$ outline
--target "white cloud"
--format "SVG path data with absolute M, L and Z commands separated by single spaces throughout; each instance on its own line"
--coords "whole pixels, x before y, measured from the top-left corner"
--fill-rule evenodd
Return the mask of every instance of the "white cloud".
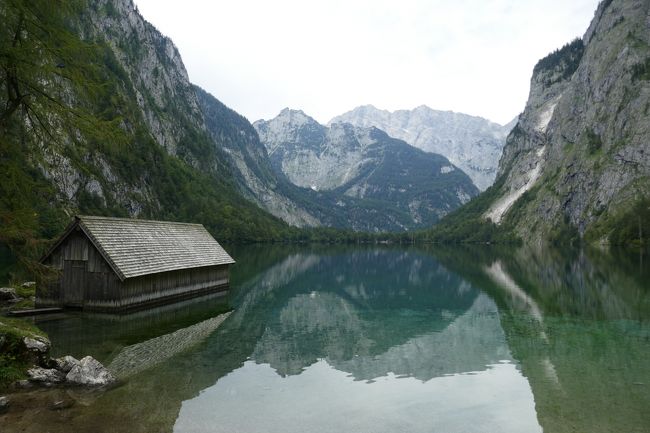
M 452 110 L 482 116 L 504 124 L 523 109 L 528 95 L 529 80 L 534 64 L 543 56 L 584 33 L 594 13 L 598 0 L 402 0 L 335 0 L 323 1 L 287 0 L 248 0 L 208 2 L 197 0 L 135 0 L 140 12 L 178 45 L 192 80 L 251 120 L 274 117 L 284 106 L 301 109 L 323 122 L 356 106 L 369 103 L 392 110 L 425 104 L 437 109 Z

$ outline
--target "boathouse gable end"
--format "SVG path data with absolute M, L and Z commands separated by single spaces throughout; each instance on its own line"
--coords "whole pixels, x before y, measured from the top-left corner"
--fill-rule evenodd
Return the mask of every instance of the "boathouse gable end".
M 43 283 L 37 288 L 36 301 L 38 306 L 59 306 L 108 311 L 124 310 L 169 302 L 227 288 L 229 281 L 229 266 L 235 262 L 202 225 L 116 218 L 78 216 L 40 262 L 57 270 L 58 277 Z

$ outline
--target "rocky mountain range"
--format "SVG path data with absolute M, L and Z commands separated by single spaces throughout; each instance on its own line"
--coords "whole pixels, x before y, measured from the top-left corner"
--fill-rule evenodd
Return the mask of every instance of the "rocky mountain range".
M 341 199 L 358 201 L 378 215 L 389 210 L 397 211 L 406 217 L 406 222 L 395 220 L 395 226 L 406 229 L 434 224 L 437 220 L 471 199 L 478 191 L 469 178 L 443 156 L 422 151 L 402 141 L 393 138 L 377 128 L 362 128 L 344 123 L 337 123 L 325 127 L 301 111 L 285 109 L 274 119 L 267 121 L 258 121 L 253 124 L 268 153 L 272 166 L 278 174 L 286 176 L 293 184 L 316 191 L 327 191 L 337 197 L 336 205 L 340 207 L 348 206 Z
M 411 110 L 400 110 L 392 112 L 378 109 L 370 104 L 356 108 L 332 119 L 329 124 L 345 122 L 360 127 L 375 127 L 384 131 L 391 136 L 402 140 L 425 151 L 439 154 L 444 156 L 470 176 L 475 185 L 481 190 L 488 188 L 494 181 L 502 151 L 507 136 L 516 123 L 516 119 L 504 126 L 489 121 L 483 118 L 455 112 L 434 110 L 424 105 Z
M 409 230 L 431 226 L 479 193 L 463 168 L 481 189 L 491 184 L 503 137 L 509 128 L 479 118 L 420 107 L 411 111 L 385 112 L 370 106 L 357 108 L 324 126 L 300 112 L 285 109 L 275 120 L 253 124 L 191 83 L 177 48 L 141 16 L 131 0 L 58 3 L 36 0 L 36 6 L 21 0 L 0 8 L 0 49 L 20 43 L 21 49 L 0 57 L 0 171 L 8 176 L 0 185 L 0 244 L 30 247 L 34 238 L 51 238 L 62 229 L 72 214 L 80 213 L 201 222 L 222 240 L 304 239 L 304 233 L 291 227 L 337 227 L 369 232 Z M 441 230 L 451 230 L 456 241 L 505 231 L 532 240 L 582 237 L 597 240 L 644 238 L 650 231 L 650 154 L 648 150 L 650 93 L 649 4 L 644 0 L 603 0 L 586 35 L 540 61 L 533 73 L 529 103 L 508 137 L 494 185 L 442 224 Z
M 482 221 L 492 225 L 499 231 L 511 233 L 530 242 L 584 240 L 592 242 L 624 243 L 633 240 L 647 239 L 650 228 L 650 147 L 650 3 L 646 0 L 607 0 L 600 3 L 594 18 L 585 35 L 542 59 L 534 68 L 529 99 L 522 115 L 508 138 L 499 166 L 498 177 L 493 187 L 438 228 L 438 233 L 453 238 L 467 238 L 480 231 L 477 225 Z M 487 228 L 483 233 L 488 239 L 494 231 Z

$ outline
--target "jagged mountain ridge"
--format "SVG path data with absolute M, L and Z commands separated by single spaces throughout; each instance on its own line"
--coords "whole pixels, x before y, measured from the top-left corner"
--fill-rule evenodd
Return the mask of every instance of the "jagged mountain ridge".
M 396 210 L 406 217 L 406 222 L 396 222 L 396 226 L 405 229 L 430 225 L 477 194 L 477 190 L 466 175 L 442 156 L 424 152 L 390 136 L 376 128 L 361 128 L 346 124 L 334 124 L 329 127 L 323 126 L 301 111 L 285 109 L 275 118 L 269 121 L 258 121 L 253 124 L 268 152 L 273 168 L 287 177 L 293 184 L 317 191 L 328 191 L 338 195 L 337 206 L 346 207 L 345 200 L 353 199 L 365 201 L 378 215 L 387 210 Z
M 475 233 L 478 222 L 495 223 L 498 231 L 510 233 L 530 242 L 585 240 L 592 242 L 622 243 L 647 240 L 650 227 L 650 59 L 650 3 L 644 0 L 608 0 L 600 2 L 592 23 L 582 39 L 578 39 L 541 60 L 534 69 L 529 98 L 525 110 L 507 140 L 495 185 L 473 203 L 461 210 L 436 230 L 443 235 L 471 237 L 471 233 L 461 227 L 471 227 Z
M 266 149 L 259 139 L 257 132 L 246 119 L 228 108 L 211 95 L 197 87 L 196 90 L 205 119 L 206 126 L 219 148 L 223 150 L 232 170 L 235 182 L 240 192 L 246 197 L 279 218 L 293 225 L 300 226 L 320 226 L 341 228 L 367 232 L 388 231 L 398 231 L 406 228 L 423 227 L 425 222 L 415 222 L 410 214 L 405 212 L 393 204 L 345 195 L 335 190 L 316 190 L 301 187 L 290 182 L 282 171 L 277 171 L 273 169 Z
M 391 136 L 402 140 L 425 151 L 443 155 L 468 175 L 480 190 L 484 190 L 494 182 L 505 139 L 512 128 L 516 119 L 504 126 L 494 123 L 482 118 L 454 112 L 434 110 L 424 105 L 411 110 L 398 110 L 393 112 L 378 109 L 371 105 L 365 105 L 333 118 L 327 125 L 344 122 L 361 127 L 375 127 L 384 131 Z
M 307 198 L 285 179 L 274 172 L 270 166 L 266 150 L 259 140 L 256 130 L 245 118 L 227 107 L 212 95 L 195 85 L 195 89 L 205 120 L 206 126 L 215 142 L 225 153 L 230 162 L 236 183 L 244 196 L 272 214 L 290 224 L 299 227 L 313 227 L 323 225 L 322 219 L 317 216 L 322 210 L 313 205 L 313 201 Z

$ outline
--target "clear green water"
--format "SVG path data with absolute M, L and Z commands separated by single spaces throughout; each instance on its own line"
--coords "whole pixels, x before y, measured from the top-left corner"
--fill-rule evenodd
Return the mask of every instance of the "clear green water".
M 143 358 L 127 369 L 121 385 L 104 393 L 75 390 L 39 390 L 13 395 L 12 411 L 0 418 L 0 431 L 188 432 L 649 432 L 650 424 L 650 259 L 637 253 L 490 248 L 306 247 L 255 246 L 230 249 L 238 264 L 233 268 L 231 293 L 226 297 L 210 297 L 124 317 L 71 314 L 39 318 L 38 325 L 48 332 L 58 353 L 91 354 L 110 366 L 131 350 L 147 348 Z M 209 319 L 230 308 L 234 311 L 220 327 L 212 331 Z M 47 409 L 54 401 L 65 401 L 66 410 Z

